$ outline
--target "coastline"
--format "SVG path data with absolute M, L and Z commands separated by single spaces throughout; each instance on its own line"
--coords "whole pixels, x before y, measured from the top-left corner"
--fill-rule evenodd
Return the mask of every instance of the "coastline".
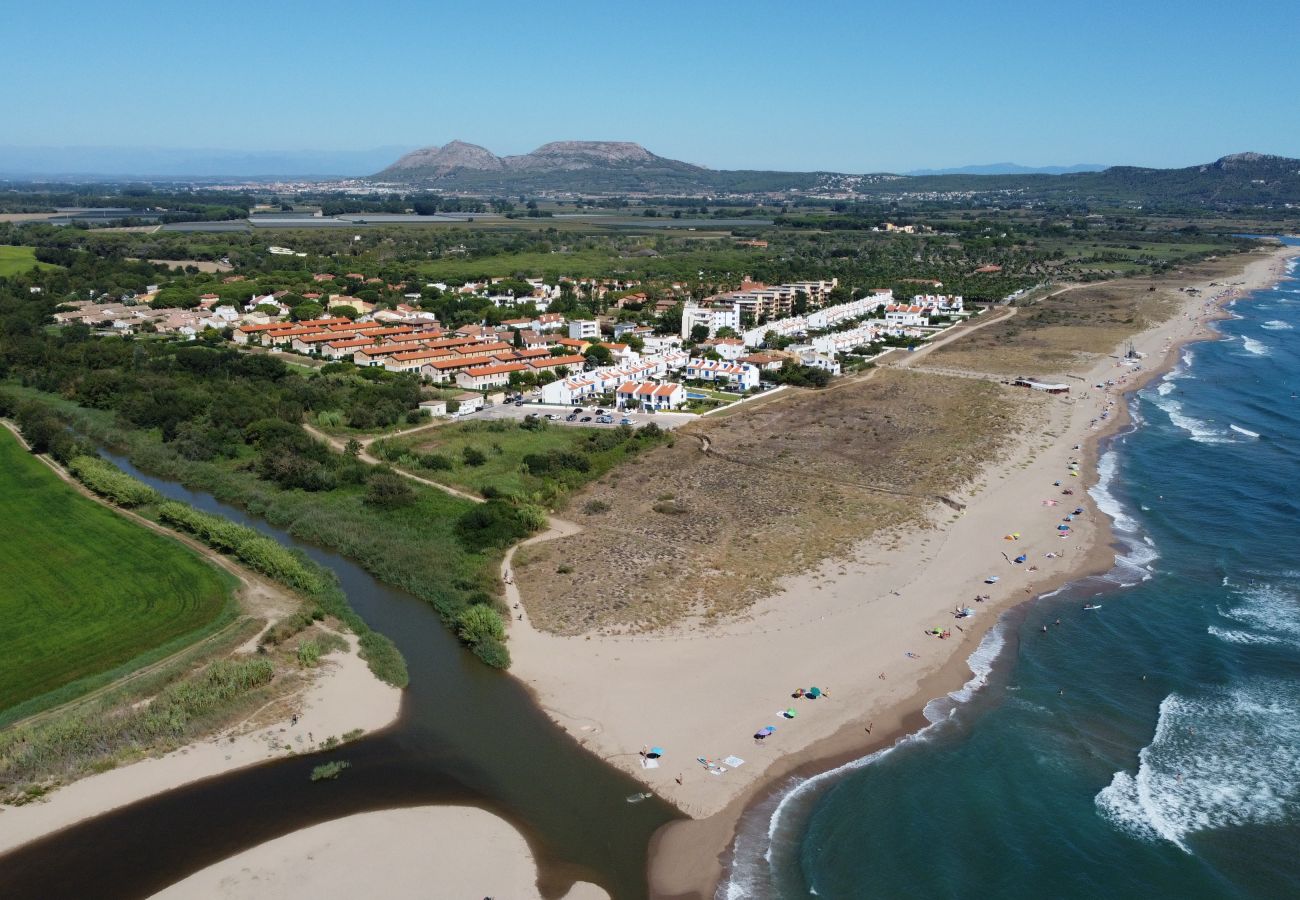
M 261 900 L 289 900 L 305 896 L 343 899 L 367 895 L 377 889 L 376 872 L 383 872 L 382 896 L 389 898 L 426 898 L 435 884 L 438 896 L 539 898 L 537 864 L 523 836 L 509 822 L 481 809 L 459 806 L 424 806 L 356 814 L 311 826 L 254 847 L 201 870 L 153 895 L 156 900 L 207 900 L 211 898 L 257 897 Z M 576 882 L 563 900 L 607 900 L 608 894 L 589 882 Z
M 253 727 L 245 721 L 222 732 L 159 757 L 147 758 L 67 784 L 40 800 L 16 807 L 0 806 L 0 854 L 84 820 L 186 784 L 289 755 L 317 751 L 324 740 L 358 729 L 367 733 L 387 727 L 399 718 L 403 691 L 378 680 L 357 653 L 357 637 L 345 633 L 349 651 L 325 656 L 311 683 L 301 694 L 288 699 L 297 717 L 296 725 L 286 712 L 284 718 L 269 725 Z M 250 653 L 255 642 L 244 648 Z
M 649 875 L 652 896 L 713 896 L 741 814 L 790 776 L 812 774 L 887 747 L 927 724 L 921 710 L 929 701 L 961 688 L 971 677 L 967 658 L 1005 611 L 1083 577 L 1112 570 L 1115 556 L 1110 523 L 1084 491 L 1096 483 L 1100 444 L 1129 422 L 1125 397 L 1169 369 L 1186 343 L 1214 338 L 1206 323 L 1224 315 L 1220 306 L 1237 294 L 1274 283 L 1293 247 L 1246 259 L 1240 272 L 1215 288 L 1202 282 L 1200 295 L 1179 294 L 1179 305 L 1168 319 L 1132 338 L 1144 357 L 1137 371 L 1115 355 L 1099 358 L 1089 369 L 1087 385 L 1115 381 L 1108 390 L 1085 389 L 1075 400 L 1046 400 L 1048 443 L 1031 434 L 981 485 L 962 496 L 969 504 L 963 515 L 912 534 L 886 554 L 828 563 L 812 574 L 786 580 L 783 597 L 800 596 L 795 622 L 789 619 L 790 605 L 767 600 L 745 621 L 703 636 L 679 631 L 655 640 L 598 637 L 560 638 L 515 625 L 516 673 L 529 685 L 548 714 L 604 759 L 637 777 L 693 818 L 666 826 L 651 844 Z M 1036 561 L 1059 543 L 1027 535 L 1060 520 L 1060 509 L 1028 510 L 1051 495 L 1050 480 L 1064 476 L 1067 459 L 1077 459 L 1079 476 L 1064 479 L 1077 493 L 1070 501 L 1086 508 L 1068 544 L 1068 561 L 1029 576 L 1024 567 L 995 569 L 988 535 L 1018 528 L 1028 538 L 1013 545 Z M 765 725 L 774 708 L 789 705 L 788 690 L 809 680 L 834 685 L 834 700 L 816 705 L 797 703 L 798 721 L 780 724 L 783 752 L 744 741 L 744 731 Z M 933 640 L 916 636 L 918 618 L 947 626 L 953 600 L 964 602 L 978 590 L 996 595 L 939 655 Z M 731 752 L 752 762 L 712 780 L 691 762 L 690 731 L 708 735 L 700 744 L 717 742 L 717 720 L 725 715 L 733 746 L 705 751 L 709 758 Z M 739 686 L 762 681 L 766 699 L 740 698 L 723 710 L 690 688 L 726 678 L 728 671 Z M 582 697 L 577 685 L 610 669 L 620 669 L 619 683 L 606 683 L 607 698 Z M 641 770 L 636 747 L 661 743 L 670 750 L 659 770 Z M 902 657 L 901 647 L 919 650 L 924 663 L 907 668 L 878 661 Z M 914 599 L 922 591 L 931 605 L 902 611 L 888 597 Z M 666 710 L 687 723 L 673 731 L 652 722 Z M 996 590 L 983 587 L 974 573 L 997 570 L 1002 579 Z M 865 658 L 889 677 L 878 682 L 860 672 Z M 835 659 L 834 636 L 858 646 Z M 645 731 L 628 728 L 629 708 L 633 719 L 652 723 Z M 861 636 L 871 627 L 892 632 L 887 638 Z M 821 674 L 797 663 L 817 659 Z M 826 603 L 825 592 L 848 587 Z M 756 653 L 764 664 L 745 667 Z M 946 566 L 931 566 L 942 552 Z M 878 593 L 864 603 L 863 589 Z M 1089 423 L 1105 411 L 1105 422 Z

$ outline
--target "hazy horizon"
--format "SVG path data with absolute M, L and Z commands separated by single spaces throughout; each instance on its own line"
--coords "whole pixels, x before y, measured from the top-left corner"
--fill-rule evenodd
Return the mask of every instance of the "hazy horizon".
M 757 0 L 740 15 L 702 3 L 619 4 L 574 2 L 555 8 L 496 2 L 436 6 L 401 0 L 368 5 L 286 2 L 269 21 L 265 5 L 235 0 L 219 7 L 153 1 L 107 6 L 53 0 L 39 7 L 16 5 L 9 14 L 9 68 L 15 75 L 4 142 L 12 148 L 150 147 L 246 153 L 366 154 L 378 147 L 419 147 L 463 138 L 502 155 L 523 154 L 551 140 L 599 139 L 636 141 L 660 155 L 718 169 L 823 170 L 854 173 L 949 168 L 1007 159 L 1029 167 L 1093 161 L 1153 167 L 1184 167 L 1245 150 L 1300 157 L 1300 121 L 1279 112 L 1280 100 L 1300 86 L 1273 5 L 1244 0 L 1226 17 L 1210 4 L 1184 3 L 1177 13 L 1103 0 L 1076 14 L 1026 0 L 995 0 L 975 5 L 946 0 L 918 6 L 827 1 L 812 10 Z

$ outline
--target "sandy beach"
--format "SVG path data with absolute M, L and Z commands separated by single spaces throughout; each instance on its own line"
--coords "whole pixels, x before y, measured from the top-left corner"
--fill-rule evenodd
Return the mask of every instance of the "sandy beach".
M 351 650 L 326 656 L 312 685 L 296 700 L 298 723 L 285 720 L 263 728 L 237 725 L 212 738 L 157 758 L 147 759 L 74 782 L 55 791 L 42 800 L 17 807 L 0 807 L 0 852 L 4 852 L 82 820 L 195 781 L 290 754 L 312 751 L 329 737 L 339 738 L 355 729 L 373 731 L 390 725 L 399 715 L 402 691 L 375 678 L 364 661 L 358 657 L 356 636 L 346 635 Z
M 1071 377 L 1069 397 L 1025 393 L 1027 403 L 1041 404 L 1039 423 L 986 471 L 983 482 L 957 498 L 966 505 L 959 514 L 943 506 L 932 513 L 930 527 L 907 535 L 893 548 L 862 544 L 846 559 L 828 561 L 812 572 L 785 580 L 778 592 L 741 619 L 706 629 L 684 626 L 652 636 L 556 636 L 530 628 L 526 615 L 511 624 L 512 672 L 528 684 L 551 716 L 593 752 L 631 774 L 693 819 L 669 826 L 658 838 L 650 873 L 654 895 L 711 895 L 738 815 L 775 779 L 806 767 L 861 755 L 921 726 L 924 703 L 960 687 L 971 675 L 966 660 L 1002 611 L 1081 576 L 1109 570 L 1114 559 L 1109 526 L 1085 491 L 1095 480 L 1097 442 L 1127 418 L 1123 396 L 1173 364 L 1181 344 L 1213 336 L 1206 324 L 1232 296 L 1274 283 L 1292 249 L 1252 257 L 1242 275 L 1179 294 L 1179 308 L 1164 323 L 1133 338 L 1140 359 L 1125 361 L 1121 350 L 1099 359 L 1083 378 Z M 527 585 L 506 584 L 511 605 L 527 597 Z M 792 698 L 792 692 L 816 686 L 826 693 L 818 699 Z M 1063 533 L 1057 528 L 1076 506 L 1083 509 Z M 954 608 L 972 606 L 975 615 L 957 620 Z M 760 742 L 753 735 L 768 725 L 777 730 Z M 641 753 L 659 747 L 663 756 L 647 761 Z M 945 639 L 925 633 L 934 628 L 950 631 Z
M 457 897 L 538 898 L 537 868 L 527 843 L 511 825 L 489 813 L 475 808 L 438 806 L 388 810 L 354 815 L 301 830 L 253 848 L 200 871 L 155 895 L 156 900 L 199 900 L 249 898 L 272 900 L 306 897 L 341 900 L 375 894 L 387 898 Z M 609 895 L 590 883 L 578 882 L 565 896 L 566 900 L 601 900 Z

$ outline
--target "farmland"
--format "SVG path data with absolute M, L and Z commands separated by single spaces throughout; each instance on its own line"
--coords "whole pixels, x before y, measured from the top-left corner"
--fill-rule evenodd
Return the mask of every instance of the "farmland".
M 0 594 L 0 723 L 60 702 L 183 647 L 226 621 L 234 610 L 230 579 L 178 544 L 135 525 L 75 491 L 30 454 L 7 431 L 0 434 L 0 504 L 6 512 L 0 524 L 0 569 L 6 573 L 6 590 Z
M 0 245 L 0 277 L 8 277 L 29 271 L 33 267 L 44 269 L 56 268 L 50 264 L 38 262 L 35 257 L 35 249 L 31 247 Z

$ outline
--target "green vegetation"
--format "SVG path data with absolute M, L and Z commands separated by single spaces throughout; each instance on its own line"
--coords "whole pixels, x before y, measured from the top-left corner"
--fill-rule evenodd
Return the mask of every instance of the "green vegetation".
M 37 261 L 34 248 L 21 246 L 6 246 L 0 245 L 0 277 L 6 277 L 16 275 L 34 269 L 50 269 L 55 267 L 51 264 Z
M 370 450 L 382 459 L 435 481 L 488 496 L 513 498 L 554 508 L 569 492 L 607 472 L 631 456 L 670 438 L 655 425 L 635 431 L 629 427 L 595 429 L 553 425 L 538 416 L 518 422 L 506 420 L 475 421 L 452 424 L 408 437 L 375 441 Z
M 351 762 L 344 760 L 337 760 L 315 766 L 312 771 L 310 778 L 313 782 L 325 780 L 335 780 L 345 770 L 351 767 Z
M 74 491 L 7 433 L 0 435 L 0 507 L 6 512 L 0 524 L 0 569 L 6 573 L 7 589 L 0 593 L 0 724 L 67 700 L 172 653 L 225 625 L 234 615 L 233 581 L 178 543 L 128 521 Z
M 90 490 L 121 507 L 136 507 L 146 504 L 160 502 L 162 498 L 158 491 L 123 473 L 114 465 L 98 457 L 82 455 L 69 460 L 68 470 Z
M 110 768 L 147 750 L 164 750 L 184 745 L 236 710 L 250 708 L 259 701 L 275 674 L 271 661 L 259 659 L 219 660 L 162 686 L 149 702 L 116 709 L 108 716 L 109 703 L 93 704 L 70 715 L 0 731 L 0 798 L 39 797 L 40 785 L 53 779 L 67 779 Z M 23 785 L 38 785 L 24 791 Z

